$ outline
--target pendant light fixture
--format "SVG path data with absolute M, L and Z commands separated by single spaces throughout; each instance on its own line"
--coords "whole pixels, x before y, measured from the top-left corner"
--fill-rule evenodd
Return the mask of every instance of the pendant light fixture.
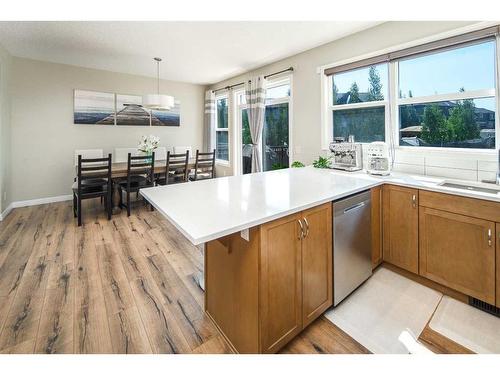
M 158 57 L 153 58 L 155 59 L 157 66 L 157 94 L 148 94 L 143 96 L 143 107 L 154 110 L 169 110 L 173 108 L 175 104 L 174 103 L 174 97 L 167 95 L 160 95 L 160 67 L 159 65 L 162 59 Z

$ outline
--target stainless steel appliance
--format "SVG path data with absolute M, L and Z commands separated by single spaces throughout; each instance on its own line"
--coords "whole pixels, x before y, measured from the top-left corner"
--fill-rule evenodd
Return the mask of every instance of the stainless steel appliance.
M 338 304 L 361 284 L 372 275 L 371 250 L 371 191 L 366 191 L 334 202 L 333 207 L 333 282 L 333 293 L 334 307 Z
M 330 143 L 329 149 L 332 153 L 333 161 L 332 159 L 331 168 L 335 169 L 339 169 L 349 171 L 356 171 L 362 169 L 362 144 L 354 142 L 354 139 L 351 135 L 349 138 L 350 142 L 338 142 L 338 141 Z

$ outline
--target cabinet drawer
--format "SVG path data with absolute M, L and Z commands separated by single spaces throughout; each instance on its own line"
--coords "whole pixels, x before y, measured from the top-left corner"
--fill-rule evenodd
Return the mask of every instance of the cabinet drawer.
M 419 205 L 450 212 L 497 222 L 500 222 L 500 203 L 477 199 L 453 195 L 420 190 L 419 197 Z

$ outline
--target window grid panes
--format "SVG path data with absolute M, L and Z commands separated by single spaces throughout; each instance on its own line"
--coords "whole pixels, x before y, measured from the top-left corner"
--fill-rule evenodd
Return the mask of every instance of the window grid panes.
M 222 161 L 229 162 L 229 146 L 228 123 L 228 102 L 227 97 L 216 98 L 216 105 L 217 109 L 216 116 L 216 159 Z
M 386 100 L 388 96 L 387 92 L 388 88 L 388 63 L 383 63 L 349 71 L 335 74 L 333 76 L 332 95 L 333 105 L 339 105 L 378 101 Z
M 350 135 L 354 136 L 355 141 L 366 143 L 385 140 L 385 124 L 387 108 L 388 88 L 388 63 L 383 63 L 332 75 L 331 108 L 331 116 L 333 127 L 333 138 L 347 140 Z
M 494 95 L 495 89 L 495 40 L 488 40 L 483 42 L 405 59 L 398 62 L 398 109 L 397 117 L 399 133 L 399 146 L 445 148 L 476 149 L 494 149 L 496 128 L 496 99 Z

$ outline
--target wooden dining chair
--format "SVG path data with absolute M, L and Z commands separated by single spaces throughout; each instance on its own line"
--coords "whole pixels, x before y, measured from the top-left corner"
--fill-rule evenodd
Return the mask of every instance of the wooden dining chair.
M 136 196 L 140 189 L 154 186 L 154 174 L 155 152 L 150 156 L 145 155 L 133 156 L 128 152 L 127 171 L 127 175 L 126 180 L 119 182 L 118 185 L 120 197 L 120 208 L 127 207 L 127 216 L 130 216 L 130 209 L 131 203 L 130 198 L 130 194 L 135 192 Z M 123 203 L 123 191 L 126 195 L 126 204 Z
M 77 178 L 72 187 L 73 193 L 73 207 L 74 217 L 78 217 L 78 226 L 82 225 L 82 200 L 94 198 L 104 198 L 105 206 L 108 216 L 108 220 L 111 220 L 112 200 L 112 182 L 111 175 L 112 155 L 109 153 L 107 158 L 89 158 L 83 159 L 82 155 L 78 155 L 77 172 Z
M 156 181 L 158 185 L 166 185 L 171 184 L 182 183 L 187 181 L 188 173 L 189 151 L 179 154 L 171 154 L 169 150 L 167 153 L 165 173 L 161 174 L 157 181 Z
M 206 179 L 210 179 L 215 178 L 215 148 L 213 152 L 203 153 L 198 150 L 196 152 L 196 158 L 194 171 L 190 174 L 189 179 L 191 181 L 196 181 Z

